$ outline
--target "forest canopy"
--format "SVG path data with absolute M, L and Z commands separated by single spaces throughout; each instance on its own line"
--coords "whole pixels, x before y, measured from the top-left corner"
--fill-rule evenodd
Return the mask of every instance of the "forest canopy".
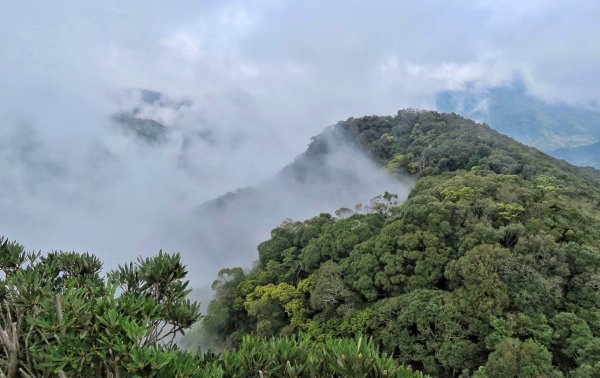
M 370 116 L 341 122 L 313 140 L 309 153 L 327 154 L 326 141 L 332 133 L 367 153 L 383 169 L 401 179 L 411 175 L 416 184 L 403 204 L 394 193 L 383 192 L 369 203 L 300 221 L 287 220 L 272 231 L 269 239 L 258 245 L 258 260 L 254 268 L 233 267 L 221 269 L 213 285 L 215 296 L 203 318 L 196 303 L 189 301 L 188 274 L 178 254 L 160 253 L 120 267 L 102 276 L 102 262 L 94 255 L 71 252 L 27 253 L 22 245 L 0 237 L 0 377 L 98 376 L 179 377 L 337 377 L 354 376 L 377 377 L 468 377 L 600 377 L 600 171 L 571 166 L 458 115 L 405 109 L 393 117 Z M 173 338 L 195 325 L 185 341 L 192 350 L 181 350 Z M 197 340 L 199 332 L 219 353 L 201 350 Z
M 209 351 L 197 353 L 182 350 L 173 342 L 176 335 L 188 328 L 200 318 L 199 305 L 186 299 L 188 293 L 185 269 L 178 254 L 163 253 L 120 267 L 103 278 L 99 274 L 103 263 L 91 254 L 53 252 L 48 254 L 26 253 L 20 244 L 0 237 L 0 301 L 0 377 L 54 377 L 210 377 L 343 377 L 348 376 L 414 378 L 425 377 L 422 373 L 400 366 L 396 360 L 381 352 L 372 340 L 358 336 L 352 339 L 330 339 L 317 344 L 306 338 L 289 337 L 277 338 L 244 337 L 237 348 L 217 354 Z
M 406 201 L 398 206 L 389 192 L 375 200 L 375 206 L 358 206 L 355 210 L 341 209 L 335 216 L 324 213 L 304 221 L 288 221 L 271 231 L 271 238 L 258 246 L 259 261 L 254 269 L 223 268 L 213 286 L 216 294 L 201 325 L 214 345 L 236 347 L 247 334 L 265 337 L 298 335 L 316 341 L 362 334 L 371 336 L 376 344 L 400 362 L 436 376 L 545 377 L 569 375 L 583 377 L 600 376 L 600 174 L 597 170 L 574 167 L 458 115 L 416 110 L 401 110 L 396 116 L 351 118 L 336 125 L 333 130 L 370 155 L 382 168 L 397 176 L 414 176 L 418 181 Z M 318 136 L 312 144 L 322 142 Z

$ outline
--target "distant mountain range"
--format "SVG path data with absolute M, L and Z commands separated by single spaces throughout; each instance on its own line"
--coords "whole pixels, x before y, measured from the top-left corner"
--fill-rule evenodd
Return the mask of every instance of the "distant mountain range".
M 482 90 L 470 85 L 465 90 L 451 91 L 441 91 L 436 98 L 436 108 L 443 112 L 453 112 L 489 124 L 492 128 L 521 142 L 576 165 L 600 168 L 600 107 L 592 104 L 586 107 L 566 104 L 546 102 L 528 93 L 525 84 L 518 79 L 508 85 L 492 87 Z M 123 111 L 113 115 L 112 120 L 123 132 L 135 135 L 142 141 L 149 143 L 162 143 L 167 139 L 170 131 L 165 114 L 175 113 L 185 107 L 192 106 L 189 100 L 174 100 L 159 92 L 145 89 L 130 89 L 123 92 L 127 105 Z
M 558 158 L 566 160 L 578 166 L 588 166 L 600 168 L 600 141 L 589 145 L 574 147 L 567 147 L 558 149 L 550 152 L 550 154 Z
M 573 164 L 600 167 L 600 126 L 600 110 L 597 105 L 579 107 L 561 103 L 550 103 L 537 98 L 527 93 L 526 87 L 522 81 L 516 80 L 511 85 L 499 86 L 481 90 L 472 85 L 461 91 L 444 91 L 437 94 L 436 105 L 440 111 L 457 113 L 486 123 L 498 131 L 528 145 L 535 147 L 556 157 L 567 160 Z

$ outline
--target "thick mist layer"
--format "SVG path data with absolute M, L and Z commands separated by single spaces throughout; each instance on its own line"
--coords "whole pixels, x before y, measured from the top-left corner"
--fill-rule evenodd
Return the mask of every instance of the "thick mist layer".
M 366 158 L 329 135 L 326 139 L 327 150 L 315 161 L 304 157 L 274 178 L 268 180 L 291 159 L 289 152 L 278 149 L 277 138 L 268 133 L 269 125 L 261 129 L 259 117 L 245 98 L 237 96 L 215 99 L 171 99 L 157 92 L 130 90 L 108 97 L 94 107 L 86 108 L 86 103 L 64 93 L 47 101 L 53 105 L 33 119 L 13 118 L 12 126 L 0 130 L 0 164 L 3 180 L 0 190 L 0 229 L 2 234 L 17 240 L 31 250 L 88 251 L 98 255 L 109 269 L 137 258 L 154 254 L 160 249 L 170 252 L 181 252 L 189 269 L 192 282 L 201 285 L 210 283 L 219 269 L 233 264 L 249 267 L 256 258 L 256 244 L 268 237 L 270 230 L 286 218 L 303 219 L 319 213 L 366 201 L 385 190 L 403 195 L 408 190 L 371 165 Z M 227 196 L 193 211 L 202 204 L 235 189 L 251 185 L 255 188 L 238 192 L 233 202 Z M 72 114 L 57 111 L 67 103 L 74 107 Z M 305 177 L 293 177 L 292 171 Z M 213 206 L 224 201 L 225 207 Z
M 265 191 L 253 206 L 271 216 L 260 232 L 236 228 L 256 241 L 268 237 L 268 229 L 287 217 L 298 219 L 367 200 L 386 188 L 370 193 L 367 186 L 376 178 L 340 187 L 315 188 L 291 180 L 267 181 L 304 150 L 310 137 L 319 133 L 323 125 L 362 114 L 391 114 L 403 107 L 433 107 L 438 92 L 462 90 L 471 83 L 481 90 L 510 82 L 517 74 L 533 95 L 575 103 L 598 98 L 598 3 L 576 0 L 567 7 L 556 1 L 511 2 L 483 1 L 465 8 L 460 2 L 386 2 L 374 7 L 361 2 L 210 2 L 184 1 L 173 3 L 107 0 L 101 3 L 11 2 L 0 13 L 0 166 L 0 233 L 35 250 L 59 249 L 95 252 L 110 267 L 159 250 L 182 250 L 200 276 L 211 275 L 220 261 L 201 261 L 209 249 L 200 243 L 200 229 L 212 229 L 229 234 L 206 233 L 203 240 L 238 239 L 235 231 L 222 231 L 199 215 L 189 216 L 191 209 L 238 188 L 251 187 Z M 218 252 L 224 256 L 244 256 L 238 264 L 249 263 L 256 254 L 245 245 Z M 256 223 L 260 217 L 240 214 L 241 223 Z M 165 93 L 130 91 L 123 94 L 124 88 L 148 88 Z M 278 199 L 281 192 L 297 192 L 296 197 Z
M 253 185 L 273 175 L 294 157 L 277 147 L 278 136 L 270 132 L 272 125 L 260 118 L 249 99 L 237 94 L 215 98 L 197 98 L 193 101 L 178 99 L 153 103 L 144 98 L 142 91 L 128 91 L 110 95 L 88 95 L 54 88 L 43 98 L 32 98 L 36 103 L 29 113 L 25 107 L 15 106 L 20 100 L 14 97 L 15 105 L 0 109 L 3 126 L 0 130 L 0 170 L 2 177 L 0 188 L 0 233 L 25 245 L 27 249 L 47 251 L 54 249 L 96 253 L 109 268 L 136 258 L 156 253 L 160 248 L 174 252 L 169 246 L 175 244 L 187 256 L 194 255 L 185 244 L 169 242 L 170 236 L 160 232 L 175 218 L 204 202 L 236 188 Z M 123 124 L 114 119 L 121 114 L 142 122 L 142 128 L 150 121 L 163 123 L 160 127 L 165 129 L 162 143 L 152 143 L 135 133 L 135 124 Z M 267 153 L 268 158 L 262 157 L 260 151 Z
M 269 231 L 288 219 L 303 220 L 324 212 L 332 213 L 342 207 L 353 208 L 358 204 L 368 205 L 372 198 L 387 191 L 398 195 L 401 202 L 405 199 L 413 185 L 413 179 L 393 177 L 380 167 L 376 166 L 368 157 L 348 144 L 342 134 L 336 128 L 331 128 L 313 140 L 307 151 L 277 175 L 255 187 L 228 193 L 201 206 L 183 220 L 174 224 L 168 235 L 178 235 L 172 241 L 192 245 L 193 257 L 188 260 L 196 274 L 197 282 L 208 283 L 216 276 L 217 268 L 238 266 L 250 267 L 257 258 L 256 245 L 269 237 Z

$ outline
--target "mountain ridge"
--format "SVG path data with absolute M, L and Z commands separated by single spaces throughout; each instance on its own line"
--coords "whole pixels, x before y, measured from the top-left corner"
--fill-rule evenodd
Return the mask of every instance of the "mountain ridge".
M 350 145 L 337 131 L 329 130 L 312 139 L 306 151 L 272 177 L 255 186 L 237 189 L 200 204 L 175 222 L 173 228 L 166 231 L 166 235 L 177 235 L 175 239 L 188 240 L 208 266 L 219 267 L 234 261 L 241 265 L 249 266 L 255 261 L 257 244 L 269 236 L 269 231 L 288 219 L 302 219 L 317 213 L 332 212 L 342 207 L 352 207 L 358 203 L 366 204 L 382 190 L 398 194 L 400 198 L 405 198 L 413 184 L 413 180 L 404 175 L 394 176 L 373 164 L 370 159 Z M 193 227 L 181 228 L 180 224 L 187 224 Z M 218 269 L 209 273 L 215 275 Z
M 454 114 L 402 109 L 396 116 L 350 118 L 334 126 L 391 174 L 411 174 L 417 181 L 404 203 L 380 201 L 379 206 L 338 215 L 322 214 L 303 221 L 289 221 L 272 230 L 270 238 L 258 245 L 259 262 L 248 272 L 241 268 L 222 269 L 215 282 L 216 295 L 203 322 L 203 329 L 217 345 L 236 345 L 243 335 L 275 336 L 297 334 L 317 340 L 329 337 L 343 337 L 359 333 L 370 335 L 383 350 L 396 356 L 400 362 L 435 376 L 449 377 L 487 372 L 492 376 L 504 376 L 580 374 L 598 370 L 600 335 L 600 294 L 593 289 L 600 281 L 600 171 L 577 167 L 517 142 L 486 126 Z M 568 353 L 576 346 L 579 350 L 578 357 Z M 530 362 L 515 365 L 514 360 Z

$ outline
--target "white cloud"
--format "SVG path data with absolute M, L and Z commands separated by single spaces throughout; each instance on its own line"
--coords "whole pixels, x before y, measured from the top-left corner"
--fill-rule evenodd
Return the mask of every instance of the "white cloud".
M 378 2 L 377 6 L 357 0 L 327 2 L 293 2 L 266 0 L 255 2 L 178 0 L 174 2 L 108 0 L 102 3 L 33 1 L 5 4 L 0 15 L 0 140 L 6 147 L 0 151 L 1 170 L 12 181 L 0 189 L 0 211 L 11 216 L 0 220 L 1 230 L 35 248 L 87 249 L 111 257 L 132 253 L 153 253 L 157 243 L 150 232 L 166 214 L 175 213 L 226 191 L 258 182 L 270 176 L 304 150 L 310 137 L 340 119 L 367 114 L 392 114 L 402 107 L 432 107 L 436 91 L 461 88 L 468 81 L 482 88 L 521 76 L 535 95 L 574 102 L 600 98 L 600 49 L 598 44 L 600 3 L 589 1 L 467 1 Z M 108 116 L 124 106 L 113 102 L 114 93 L 137 87 L 155 89 L 176 99 L 190 98 L 194 105 L 176 111 L 168 107 L 141 108 L 141 115 L 170 125 L 174 135 L 159 153 L 133 142 L 106 125 Z
M 169 54 L 177 54 L 187 60 L 198 60 L 204 57 L 204 54 L 202 50 L 202 42 L 200 39 L 185 32 L 176 32 L 176 33 L 167 37 L 162 39 L 161 43 L 167 50 Z

